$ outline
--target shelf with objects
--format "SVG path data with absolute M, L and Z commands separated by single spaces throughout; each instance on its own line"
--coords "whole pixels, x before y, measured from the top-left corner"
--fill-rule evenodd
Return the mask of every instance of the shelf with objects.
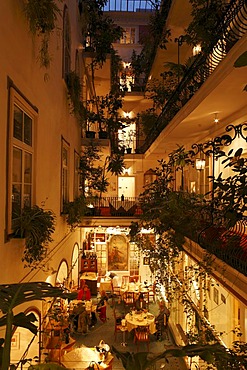
M 69 308 L 67 301 L 60 298 L 52 299 L 52 302 L 45 300 L 43 303 L 43 312 L 44 316 L 43 327 L 43 347 L 48 353 L 48 357 L 50 362 L 60 362 L 63 354 L 68 352 L 74 348 L 75 341 L 70 335 Z
M 98 272 L 97 265 L 97 258 L 96 253 L 92 250 L 85 250 L 82 255 L 81 260 L 80 281 L 80 289 L 85 283 L 89 288 L 90 290 L 92 295 L 97 295 L 97 270 Z

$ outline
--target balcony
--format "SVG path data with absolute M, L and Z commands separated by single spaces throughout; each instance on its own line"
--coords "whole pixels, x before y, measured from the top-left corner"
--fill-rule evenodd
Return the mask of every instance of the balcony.
M 134 197 L 124 197 L 126 198 L 118 197 L 103 197 L 99 199 L 95 199 L 93 203 L 90 206 L 89 210 L 86 215 L 88 217 L 120 217 L 137 218 L 143 213 L 138 203 L 138 198 Z
M 221 23 L 215 31 L 216 34 L 220 35 L 217 42 L 213 45 L 208 53 L 198 54 L 194 61 L 175 90 L 171 95 L 158 118 L 154 123 L 148 137 L 146 137 L 143 143 L 141 139 L 137 148 L 138 153 L 145 153 L 163 130 L 168 126 L 171 121 L 177 114 L 192 98 L 212 74 L 216 68 L 225 58 L 234 45 L 245 35 L 247 27 L 247 5 L 245 0 L 232 1 L 227 12 Z

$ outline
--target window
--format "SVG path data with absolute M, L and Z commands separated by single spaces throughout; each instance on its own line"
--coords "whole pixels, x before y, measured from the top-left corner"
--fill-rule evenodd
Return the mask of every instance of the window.
M 71 44 L 70 27 L 68 11 L 68 8 L 66 7 L 64 8 L 63 27 L 63 77 L 66 78 L 66 77 L 70 71 L 71 67 Z
M 9 160 L 8 193 L 8 232 L 11 233 L 15 219 L 19 217 L 21 210 L 24 206 L 30 207 L 33 203 L 33 187 L 34 165 L 34 121 L 37 113 L 30 104 L 11 87 L 10 92 L 10 99 L 9 146 Z
M 120 44 L 134 44 L 135 42 L 135 28 L 131 27 L 126 27 L 128 28 L 124 28 L 123 36 L 120 40 Z
M 61 203 L 62 201 L 61 207 L 63 212 L 63 205 L 69 201 L 69 146 L 63 138 L 62 140 L 62 177 L 61 182 L 62 186 Z
M 78 153 L 74 152 L 74 198 L 75 198 L 79 196 L 80 178 L 80 158 Z

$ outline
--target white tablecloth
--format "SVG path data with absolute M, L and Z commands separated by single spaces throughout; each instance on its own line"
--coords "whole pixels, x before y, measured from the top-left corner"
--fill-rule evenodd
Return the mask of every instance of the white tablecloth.
M 150 313 L 147 312 L 147 313 L 142 312 L 141 314 L 137 314 L 133 313 L 132 316 L 129 312 L 125 317 L 128 331 L 130 331 L 139 326 L 149 326 L 150 333 L 153 334 L 156 332 L 155 317 L 155 316 Z

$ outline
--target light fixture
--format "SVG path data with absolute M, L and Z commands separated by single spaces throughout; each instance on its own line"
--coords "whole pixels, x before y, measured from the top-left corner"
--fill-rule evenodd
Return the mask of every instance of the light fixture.
M 205 169 L 205 161 L 206 163 L 205 159 L 197 158 L 195 163 L 196 169 L 200 171 Z
M 218 123 L 219 121 L 218 117 L 218 113 L 215 113 L 214 116 L 215 116 L 214 121 L 214 123 Z
M 194 56 L 198 55 L 201 51 L 201 46 L 202 45 L 198 44 L 194 46 L 193 49 L 193 56 Z

